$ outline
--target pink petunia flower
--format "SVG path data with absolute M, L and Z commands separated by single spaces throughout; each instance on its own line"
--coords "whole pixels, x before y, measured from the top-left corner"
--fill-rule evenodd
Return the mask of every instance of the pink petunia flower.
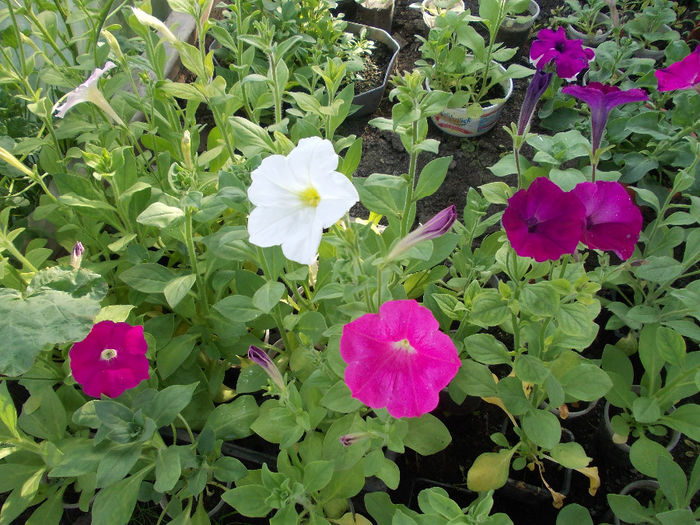
M 109 321 L 102 321 L 94 325 L 85 339 L 74 344 L 69 352 L 71 370 L 74 378 L 80 384 L 87 395 L 98 398 L 103 394 L 113 398 L 120 396 L 125 390 L 133 388 L 142 381 L 149 378 L 149 364 L 145 355 L 148 346 L 143 333 L 143 327 Z
M 564 254 L 569 254 L 574 252 L 581 237 L 585 222 L 585 208 L 576 196 L 563 191 L 554 183 L 544 177 L 539 177 L 533 181 L 529 188 L 518 191 L 508 201 L 508 205 L 502 217 L 502 222 L 508 238 L 514 250 L 519 256 L 532 257 L 538 262 L 549 260 L 557 260 Z
M 591 113 L 591 121 L 592 135 L 591 139 L 593 154 L 597 151 L 600 146 L 604 129 L 610 112 L 615 107 L 627 103 L 650 100 L 647 94 L 643 89 L 636 88 L 627 90 L 622 90 L 618 87 L 591 81 L 587 86 L 567 86 L 562 89 L 562 93 L 578 98 L 589 105 Z
M 658 81 L 658 91 L 670 91 L 675 90 L 696 89 L 700 93 L 700 46 L 697 46 L 694 51 L 681 60 L 672 64 L 666 68 L 656 71 L 655 75 Z
M 581 239 L 590 249 L 612 250 L 623 260 L 627 260 L 633 253 L 635 244 L 639 237 L 642 226 L 642 214 L 623 186 L 619 182 L 597 181 L 580 183 L 571 192 L 581 201 L 586 211 L 586 223 Z
M 578 39 L 570 40 L 566 38 L 564 28 L 560 26 L 556 31 L 546 28 L 539 31 L 530 48 L 530 62 L 539 69 L 544 69 L 546 65 L 554 62 L 557 74 L 560 78 L 570 81 L 575 79 L 579 72 L 587 68 L 589 64 L 594 58 L 595 54 L 593 50 L 582 46 L 582 40 Z
M 354 398 L 375 409 L 386 408 L 393 417 L 419 417 L 437 407 L 440 390 L 449 384 L 461 365 L 456 348 L 449 336 L 439 331 L 439 324 L 430 311 L 413 300 L 395 300 L 382 303 L 378 314 L 366 314 L 344 326 L 340 342 L 340 352 L 343 359 L 348 365 L 345 371 L 345 380 Z

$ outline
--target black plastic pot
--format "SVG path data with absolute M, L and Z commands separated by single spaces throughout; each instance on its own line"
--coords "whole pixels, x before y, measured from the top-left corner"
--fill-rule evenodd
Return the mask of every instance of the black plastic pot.
M 620 495 L 626 495 L 635 492 L 648 492 L 654 494 L 659 488 L 659 484 L 656 480 L 642 479 L 629 483 L 620 491 Z M 614 520 L 615 525 L 627 525 L 627 522 L 623 522 L 615 515 Z
M 603 13 L 598 13 L 596 20 L 599 24 L 607 23 L 610 28 L 606 31 L 601 33 L 597 33 L 593 35 L 580 32 L 571 25 L 567 25 L 566 32 L 567 36 L 572 39 L 579 39 L 583 40 L 583 45 L 591 47 L 596 47 L 607 39 L 612 34 L 612 23 L 609 16 Z
M 614 433 L 611 423 L 611 404 L 606 400 L 603 412 L 603 423 L 599 427 L 600 431 L 599 433 L 604 450 L 607 451 L 606 456 L 615 463 L 625 466 L 632 466 L 629 458 L 630 446 L 626 443 L 616 443 L 612 440 Z M 679 444 L 681 437 L 680 432 L 674 430 L 671 434 L 667 443 L 663 444 L 668 451 L 672 450 Z M 639 395 L 640 389 L 640 385 L 632 385 L 632 390 Z M 671 412 L 675 410 L 675 405 L 668 411 Z
M 362 117 L 373 113 L 378 107 L 383 96 L 393 68 L 395 64 L 400 46 L 397 41 L 393 39 L 391 35 L 382 29 L 352 22 L 348 22 L 346 31 L 355 34 L 359 34 L 364 28 L 366 31 L 366 37 L 371 40 L 384 44 L 393 52 L 384 74 L 383 81 L 381 85 L 367 91 L 356 94 L 351 102 L 362 107 L 350 117 Z
M 527 42 L 533 25 L 540 12 L 540 8 L 535 0 L 531 0 L 527 10 L 527 14 L 522 15 L 523 17 L 529 15 L 529 19 L 524 22 L 518 22 L 518 17 L 507 17 L 498 32 L 496 38 L 496 42 L 502 42 L 508 47 L 516 47 L 521 48 Z
M 395 8 L 395 0 L 370 0 L 366 2 L 359 3 L 354 0 L 347 1 L 341 1 L 338 3 L 337 10 L 343 13 L 347 21 L 366 25 L 382 29 L 389 33 L 391 32 Z

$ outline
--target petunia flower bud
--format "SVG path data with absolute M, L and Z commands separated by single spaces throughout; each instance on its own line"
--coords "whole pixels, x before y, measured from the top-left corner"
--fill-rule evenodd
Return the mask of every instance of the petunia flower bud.
M 141 24 L 148 26 L 160 32 L 163 37 L 172 44 L 174 45 L 179 42 L 177 38 L 167 26 L 162 21 L 155 17 L 136 7 L 132 7 L 132 11 L 134 15 Z
M 412 231 L 396 244 L 387 257 L 387 260 L 394 260 L 414 246 L 423 241 L 436 238 L 448 232 L 454 223 L 457 217 L 455 205 L 451 205 L 438 213 L 424 224 Z
M 181 142 L 181 148 L 185 164 L 188 169 L 192 169 L 193 165 L 191 151 L 191 136 L 189 130 L 185 130 Z
M 76 242 L 71 251 L 70 264 L 76 270 L 80 268 L 83 255 L 84 251 L 84 247 L 80 241 Z
M 526 94 L 520 111 L 517 132 L 520 137 L 527 132 L 538 101 L 546 90 L 550 83 L 553 73 L 548 73 L 540 69 L 537 69 L 527 89 Z
M 370 434 L 366 432 L 358 432 L 356 433 L 351 433 L 340 436 L 339 440 L 344 447 L 348 447 L 353 444 L 364 439 L 369 438 Z
M 248 353 L 248 358 L 255 363 L 262 367 L 263 369 L 268 375 L 272 381 L 280 390 L 284 390 L 286 387 L 282 376 L 278 368 L 266 353 L 262 349 L 250 345 Z

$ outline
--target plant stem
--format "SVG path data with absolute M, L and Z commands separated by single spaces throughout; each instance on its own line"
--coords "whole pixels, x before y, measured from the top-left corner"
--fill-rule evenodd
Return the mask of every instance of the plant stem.
M 190 209 L 186 209 L 185 226 L 185 238 L 189 260 L 196 278 L 196 282 L 199 296 L 199 301 L 205 317 L 209 314 L 209 305 L 204 282 L 198 268 L 198 264 L 193 237 L 192 218 L 192 213 Z
M 407 193 L 401 220 L 400 237 L 407 235 L 410 224 L 408 224 L 409 218 L 412 214 L 411 209 L 414 204 L 413 201 L 413 196 L 415 185 L 415 177 L 417 166 L 418 151 L 415 148 L 417 140 L 418 126 L 417 120 L 412 123 L 411 134 L 411 147 L 409 165 L 409 169 L 407 177 L 408 181 Z

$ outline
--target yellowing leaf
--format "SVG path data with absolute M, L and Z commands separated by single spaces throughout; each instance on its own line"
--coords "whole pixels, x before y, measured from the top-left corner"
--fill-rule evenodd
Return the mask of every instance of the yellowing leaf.
M 601 483 L 597 467 L 586 467 L 579 469 L 574 469 L 576 470 L 589 478 L 589 493 L 591 496 L 595 496 L 598 488 L 600 487 Z

